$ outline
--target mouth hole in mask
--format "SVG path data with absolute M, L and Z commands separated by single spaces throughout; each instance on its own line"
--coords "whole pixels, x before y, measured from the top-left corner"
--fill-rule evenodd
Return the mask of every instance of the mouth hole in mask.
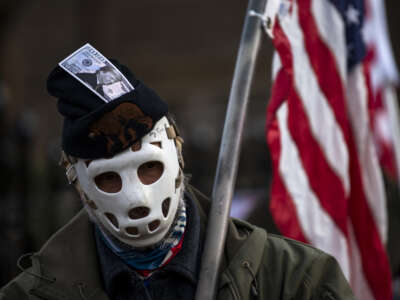
M 147 207 L 137 207 L 132 209 L 131 209 L 128 214 L 131 219 L 138 219 L 146 217 L 150 213 L 150 209 Z
M 127 226 L 126 231 L 128 234 L 136 236 L 139 235 L 139 231 L 137 227 L 128 227 Z
M 160 224 L 160 220 L 156 220 L 152 221 L 152 222 L 148 224 L 148 227 L 151 232 L 155 231 L 159 226 Z
M 117 229 L 119 228 L 119 226 L 117 218 L 111 213 L 105 213 L 105 215 L 112 225 Z
M 160 141 L 156 142 L 151 142 L 151 144 L 160 148 L 162 148 L 162 145 Z
M 96 176 L 94 181 L 95 181 L 96 186 L 101 190 L 107 193 L 116 193 L 120 191 L 122 187 L 122 180 L 120 176 L 117 173 L 113 172 L 107 172 Z
M 139 167 L 137 173 L 140 180 L 143 184 L 148 185 L 149 185 L 155 182 L 160 178 L 163 173 L 164 169 L 164 167 L 162 163 L 158 161 L 151 161 L 143 164 Z
M 162 212 L 164 217 L 166 218 L 168 214 L 170 206 L 171 199 L 169 198 L 165 199 L 162 203 Z

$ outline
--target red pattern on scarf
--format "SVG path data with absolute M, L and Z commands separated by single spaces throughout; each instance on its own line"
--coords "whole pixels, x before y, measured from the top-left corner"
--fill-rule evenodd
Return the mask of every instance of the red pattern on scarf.
M 169 263 L 176 254 L 181 250 L 185 233 L 184 232 L 179 242 L 175 247 L 171 248 L 167 255 L 172 252 L 172 254 L 168 259 L 168 260 L 164 262 L 161 266 L 155 269 L 151 270 L 135 270 L 137 273 L 146 278 L 148 277 L 154 272 L 161 269 L 162 268 Z

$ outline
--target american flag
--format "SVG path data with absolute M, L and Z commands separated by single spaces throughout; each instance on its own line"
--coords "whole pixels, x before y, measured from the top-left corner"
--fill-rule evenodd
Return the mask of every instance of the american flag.
M 384 188 L 372 134 L 368 106 L 368 85 L 363 61 L 367 50 L 361 32 L 364 16 L 364 0 L 268 0 L 266 13 L 268 30 L 278 54 L 274 60 L 274 82 L 267 114 L 267 141 L 270 148 L 274 169 L 270 204 L 271 212 L 280 230 L 284 235 L 313 245 L 333 255 L 338 261 L 355 294 L 358 299 L 391 299 L 391 277 L 389 264 L 385 249 L 387 225 Z
M 398 171 L 396 165 L 396 157 L 394 149 L 394 139 L 393 134 L 394 130 L 391 121 L 397 121 L 397 119 L 391 120 L 388 109 L 391 103 L 397 103 L 397 98 L 395 92 L 395 88 L 399 80 L 398 70 L 391 49 L 390 40 L 388 34 L 386 22 L 385 9 L 383 0 L 365 0 L 365 20 L 363 28 L 364 38 L 366 44 L 367 52 L 366 56 L 363 62 L 366 72 L 368 84 L 368 90 L 371 126 L 374 133 L 378 156 L 382 167 L 387 175 L 393 179 L 399 179 L 397 175 Z

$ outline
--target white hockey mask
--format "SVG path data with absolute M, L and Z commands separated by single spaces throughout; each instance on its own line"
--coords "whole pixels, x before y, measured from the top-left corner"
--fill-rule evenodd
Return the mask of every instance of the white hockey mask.
M 155 124 L 152 131 L 141 139 L 141 145 L 136 144 L 120 153 L 109 159 L 98 159 L 90 161 L 79 158 L 75 166 L 78 180 L 83 193 L 91 205 L 87 206 L 89 213 L 104 228 L 119 240 L 134 247 L 147 247 L 159 242 L 168 232 L 174 220 L 183 191 L 182 174 L 180 170 L 176 145 L 173 138 L 168 138 L 166 129 L 171 126 L 165 116 Z

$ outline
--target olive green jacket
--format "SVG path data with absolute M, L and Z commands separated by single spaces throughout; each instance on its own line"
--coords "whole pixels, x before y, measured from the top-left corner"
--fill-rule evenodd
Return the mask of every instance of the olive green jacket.
M 310 246 L 288 239 L 268 234 L 263 230 L 240 220 L 232 219 L 229 223 L 229 227 L 218 286 L 217 299 L 225 300 L 234 299 L 339 299 L 354 299 L 351 290 L 334 258 Z M 14 280 L 0 290 L 0 300 L 46 299 L 51 300 L 77 300 L 94 299 L 99 300 L 108 299 L 102 287 L 101 278 L 92 225 L 85 212 L 81 211 L 78 215 L 51 237 L 40 251 L 30 256 L 32 266 L 28 268 Z M 208 205 L 204 199 L 196 193 L 202 205 L 200 212 L 203 233 L 205 227 L 206 219 L 203 208 Z

